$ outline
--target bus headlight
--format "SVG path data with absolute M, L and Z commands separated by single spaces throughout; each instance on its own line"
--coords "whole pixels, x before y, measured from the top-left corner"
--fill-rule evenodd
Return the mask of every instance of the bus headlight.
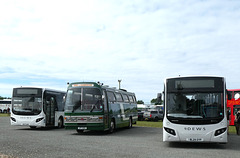
M 175 130 L 168 128 L 164 127 L 165 131 L 169 133 L 170 134 L 175 136 L 176 135 Z
M 65 121 L 68 122 L 77 122 L 77 117 L 65 117 Z
M 103 121 L 103 117 L 101 116 L 97 117 L 90 117 L 89 116 L 88 121 L 92 122 L 96 121 L 94 122 L 98 121 L 96 122 L 102 122 Z
M 11 116 L 11 120 L 15 122 L 16 122 L 16 119 L 12 117 Z
M 216 130 L 214 136 L 217 136 L 225 132 L 227 128 L 224 128 Z
M 45 118 L 43 117 L 41 118 L 36 119 L 36 122 L 39 122 Z

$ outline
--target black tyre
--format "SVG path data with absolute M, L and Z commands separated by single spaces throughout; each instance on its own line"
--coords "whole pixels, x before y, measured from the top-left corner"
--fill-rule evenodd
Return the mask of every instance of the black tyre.
M 110 124 L 109 133 L 113 133 L 115 129 L 115 123 L 113 119 L 112 119 Z
M 132 118 L 129 118 L 129 123 L 128 127 L 129 129 L 132 128 Z
M 60 118 L 58 120 L 58 128 L 63 128 L 63 120 L 64 119 Z

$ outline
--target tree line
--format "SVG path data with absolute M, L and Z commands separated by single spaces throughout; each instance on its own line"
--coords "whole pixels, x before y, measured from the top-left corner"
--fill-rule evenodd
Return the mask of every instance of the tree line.
M 7 99 L 12 99 L 9 97 L 4 97 L 0 96 L 0 100 Z
M 151 104 L 156 105 L 162 105 L 163 101 L 158 99 L 159 98 L 154 98 L 151 100 Z M 137 104 L 144 104 L 144 101 L 143 100 L 139 100 L 138 99 Z

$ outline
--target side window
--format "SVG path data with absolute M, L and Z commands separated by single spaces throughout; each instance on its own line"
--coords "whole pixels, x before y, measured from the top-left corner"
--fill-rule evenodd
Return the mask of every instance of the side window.
M 134 102 L 137 103 L 137 100 L 135 95 L 134 98 Z
M 103 99 L 104 107 L 104 111 L 107 112 L 108 110 L 107 98 L 105 90 L 103 91 L 104 101 Z
M 64 109 L 63 99 L 64 93 L 58 93 L 60 94 L 56 95 L 57 109 L 59 111 L 63 111 Z
M 121 94 L 119 93 L 115 93 L 117 101 L 119 102 L 123 102 L 123 99 Z
M 234 94 L 234 99 L 236 100 L 240 98 L 240 92 L 239 91 L 235 91 Z
M 49 112 L 46 110 L 49 110 L 49 108 L 51 105 L 51 101 L 53 101 L 53 98 L 51 94 L 47 91 L 45 91 L 44 94 L 44 108 L 43 109 L 45 113 Z
M 132 104 L 134 101 L 133 96 L 129 95 L 129 99 Z
M 129 99 L 127 95 L 125 94 L 123 94 L 124 103 L 125 102 L 129 102 Z
M 116 100 L 116 98 L 113 92 L 107 91 L 108 101 L 111 102 L 115 102 Z
M 232 91 L 227 91 L 227 96 L 228 100 L 231 100 L 232 98 Z

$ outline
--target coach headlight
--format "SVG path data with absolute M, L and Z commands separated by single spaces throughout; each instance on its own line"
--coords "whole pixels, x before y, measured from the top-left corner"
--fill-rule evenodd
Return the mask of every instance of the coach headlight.
M 16 119 L 12 117 L 11 116 L 11 120 L 15 122 L 16 122 Z
M 41 118 L 36 119 L 36 122 L 39 122 L 45 118 L 43 117 Z
M 65 121 L 68 122 L 77 122 L 77 117 L 65 117 Z
M 165 131 L 169 133 L 170 134 L 175 136 L 176 134 L 175 130 L 168 128 L 164 127 Z
M 227 128 L 224 128 L 216 130 L 214 136 L 217 136 L 225 132 Z

